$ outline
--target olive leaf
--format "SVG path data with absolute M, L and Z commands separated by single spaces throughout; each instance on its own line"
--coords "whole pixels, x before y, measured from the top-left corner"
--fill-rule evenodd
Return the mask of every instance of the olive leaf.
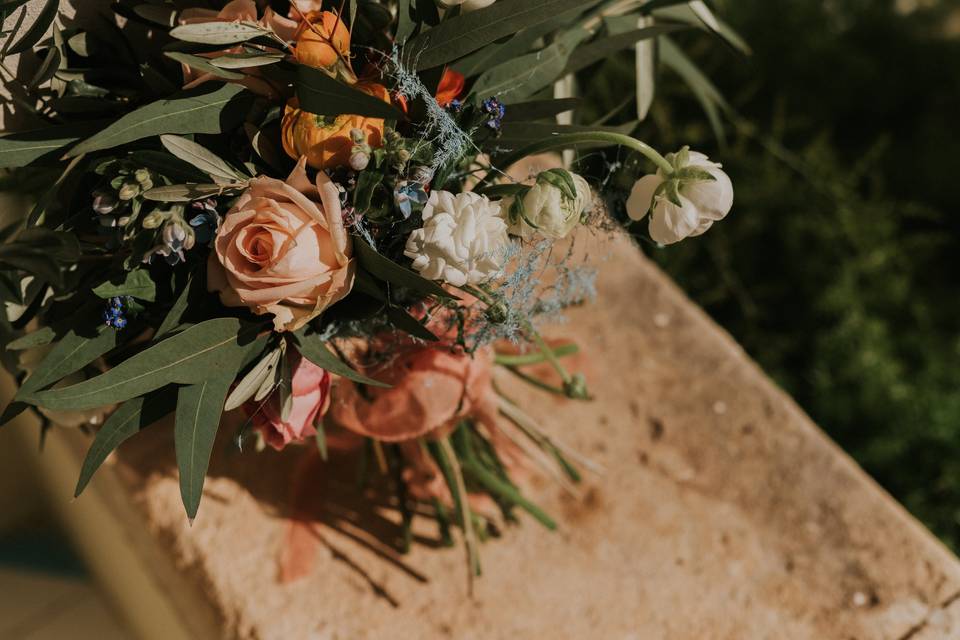
M 391 386 L 358 373 L 342 361 L 328 349 L 323 340 L 317 334 L 307 335 L 305 328 L 293 333 L 296 347 L 300 354 L 314 364 L 332 373 L 359 383 L 377 387 L 388 388 Z
M 578 8 L 585 10 L 599 3 L 599 0 L 501 0 L 493 5 L 449 19 L 411 39 L 404 48 L 404 57 L 407 62 L 412 62 L 417 70 L 432 68 L 456 60 L 492 42 L 516 33 L 525 28 L 552 20 L 562 12 Z
M 207 22 L 177 26 L 170 31 L 170 36 L 183 41 L 202 44 L 219 45 L 228 45 L 247 41 L 258 37 L 270 35 L 272 32 L 255 24 L 240 22 Z
M 169 99 L 159 100 L 138 109 L 122 117 L 103 130 L 80 143 L 68 152 L 67 157 L 74 157 L 97 150 L 111 148 L 151 136 L 172 133 L 221 133 L 229 130 L 243 119 L 246 113 L 246 106 L 243 98 L 244 88 L 236 84 L 225 84 L 216 89 L 206 85 L 197 89 L 180 93 Z
M 235 375 L 249 351 L 263 347 L 267 336 L 257 337 L 261 325 L 245 324 L 235 318 L 216 318 L 195 325 L 140 352 L 100 375 L 75 385 L 32 394 L 22 399 L 33 404 L 53 409 L 87 409 L 121 401 L 150 392 L 171 383 L 196 384 L 206 379 L 212 371 L 223 371 Z
M 11 55 L 25 52 L 34 46 L 44 35 L 53 23 L 59 11 L 59 0 L 46 0 L 45 4 L 38 14 L 35 20 L 27 30 L 16 42 L 5 49 L 5 54 Z
M 458 299 L 454 295 L 448 292 L 435 282 L 426 279 L 412 271 L 401 266 L 380 254 L 362 239 L 354 238 L 353 246 L 360 266 L 378 279 L 413 290 L 419 293 L 449 299 Z
M 241 380 L 227 398 L 224 410 L 229 411 L 237 408 L 259 392 L 265 381 L 273 376 L 282 355 L 282 350 L 278 347 L 266 354 Z
M 238 80 L 245 77 L 243 73 L 236 72 L 221 68 L 212 64 L 210 60 L 202 57 L 182 52 L 168 51 L 163 55 L 192 68 L 207 73 L 226 80 Z
M 196 516 L 202 496 L 202 490 L 227 392 L 234 379 L 234 372 L 221 372 L 195 384 L 182 387 L 178 391 L 174 434 L 175 450 L 179 473 L 181 497 L 188 517 L 192 520 Z
M 112 451 L 125 441 L 143 429 L 158 421 L 174 409 L 176 398 L 172 388 L 165 388 L 143 397 L 134 398 L 125 402 L 115 411 L 109 417 L 99 429 L 83 461 L 78 482 L 75 489 L 75 497 L 80 496 L 94 474 Z
M 362 116 L 390 119 L 400 119 L 405 116 L 389 103 L 351 87 L 329 76 L 322 70 L 304 65 L 297 65 L 296 90 L 300 106 L 304 111 L 317 115 L 329 115 L 354 114 Z
M 195 142 L 176 135 L 167 134 L 160 136 L 161 143 L 170 153 L 214 178 L 220 178 L 228 180 L 243 180 L 249 178 L 235 169 L 215 154 Z

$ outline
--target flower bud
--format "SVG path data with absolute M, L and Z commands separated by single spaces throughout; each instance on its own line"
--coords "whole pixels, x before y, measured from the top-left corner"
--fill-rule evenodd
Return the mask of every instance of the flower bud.
M 142 226 L 146 229 L 157 229 L 168 218 L 168 214 L 158 211 L 154 211 L 147 215 L 142 222 Z
M 173 251 L 178 251 L 185 247 L 185 242 L 188 236 L 188 229 L 178 220 L 170 220 L 163 226 L 162 236 L 164 244 Z
M 139 183 L 132 181 L 125 181 L 119 190 L 118 196 L 121 201 L 128 201 L 138 196 L 141 192 L 141 187 Z
M 360 144 L 365 142 L 366 136 L 362 130 L 357 128 L 350 129 L 350 137 L 354 144 Z
M 572 376 L 568 381 L 564 383 L 563 388 L 565 393 L 568 398 L 582 400 L 590 400 L 585 377 L 580 372 Z
M 113 193 L 105 192 L 96 192 L 92 206 L 96 213 L 103 215 L 109 214 L 115 210 L 119 203 L 117 198 Z
M 368 153 L 363 151 L 355 151 L 350 157 L 349 163 L 351 168 L 356 171 L 362 171 L 367 168 L 370 160 L 370 157 Z
M 649 225 L 649 232 L 654 241 L 664 245 L 678 242 L 684 238 L 702 235 L 716 221 L 723 219 L 729 213 L 733 203 L 733 188 L 730 179 L 722 170 L 720 164 L 712 162 L 704 154 L 690 151 L 685 146 L 680 152 L 666 156 L 675 170 L 667 176 L 661 168 L 656 174 L 644 176 L 636 182 L 626 203 L 627 213 L 632 220 L 639 220 L 652 210 Z
M 569 234 L 592 204 L 592 193 L 588 183 L 581 176 L 562 169 L 552 169 L 539 174 L 535 184 L 522 195 L 518 195 L 510 201 L 508 212 L 511 224 L 510 233 L 528 240 L 536 233 L 551 239 L 560 239 Z

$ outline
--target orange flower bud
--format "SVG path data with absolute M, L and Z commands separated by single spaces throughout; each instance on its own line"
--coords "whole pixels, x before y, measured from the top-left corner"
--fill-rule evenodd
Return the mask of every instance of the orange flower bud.
M 384 119 L 346 114 L 335 116 L 321 116 L 300 110 L 297 99 L 292 99 L 287 104 L 282 123 L 282 141 L 286 153 L 295 159 L 305 155 L 310 166 L 317 169 L 327 169 L 349 164 L 355 142 L 351 137 L 351 131 L 356 128 L 364 135 L 362 142 L 375 149 L 382 146 Z M 390 103 L 389 93 L 383 85 L 372 83 L 357 83 L 354 88 Z
M 342 19 L 335 12 L 325 11 L 313 11 L 306 14 L 296 33 L 295 57 L 298 62 L 310 66 L 327 69 L 333 66 L 341 59 L 348 60 L 350 52 L 350 34 Z
M 465 77 L 460 73 L 450 68 L 446 68 L 444 71 L 437 89 L 436 100 L 440 106 L 445 107 L 451 104 L 453 100 L 457 99 L 464 90 L 465 82 Z

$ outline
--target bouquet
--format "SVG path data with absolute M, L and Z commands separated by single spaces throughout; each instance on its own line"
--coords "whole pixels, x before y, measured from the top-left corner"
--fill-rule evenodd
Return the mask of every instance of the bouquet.
M 6 182 L 40 180 L 44 186 L 29 214 L 1 230 L 0 277 L 4 358 L 20 382 L 3 422 L 32 406 L 51 424 L 81 427 L 93 435 L 76 490 L 77 496 L 116 446 L 171 414 L 183 503 L 189 519 L 198 514 L 206 471 L 224 411 L 245 416 L 231 442 L 260 450 L 309 443 L 325 459 L 343 449 L 360 449 L 366 472 L 386 476 L 407 531 L 415 513 L 431 513 L 447 541 L 458 527 L 465 541 L 471 576 L 479 570 L 477 543 L 523 510 L 551 529 L 555 522 L 523 493 L 515 474 L 533 461 L 566 485 L 576 483 L 588 461 L 551 437 L 494 383 L 494 369 L 567 398 L 589 400 L 585 378 L 564 363 L 577 345 L 544 339 L 539 327 L 571 305 L 590 304 L 594 270 L 573 256 L 571 238 L 646 218 L 651 240 L 664 245 L 701 234 L 731 210 L 733 186 L 718 164 L 686 148 L 665 156 L 629 135 L 639 120 L 619 126 L 573 124 L 569 114 L 581 104 L 570 89 L 578 73 L 626 48 L 636 50 L 638 120 L 650 107 L 655 44 L 690 77 L 689 63 L 665 34 L 695 25 L 724 35 L 726 29 L 701 2 L 616 2 L 593 0 L 230 1 L 224 4 L 125 0 L 112 5 L 106 32 L 58 25 L 58 2 L 46 1 L 31 27 L 21 30 L 23 0 L 3 3 L 4 18 L 18 22 L 6 35 L 4 53 L 35 57 L 32 78 L 11 78 L 16 108 L 38 126 L 0 137 L 0 165 L 10 168 Z M 537 154 L 615 146 L 629 153 L 616 167 L 620 189 L 575 171 L 558 156 L 540 157 L 545 169 L 530 174 L 510 168 Z M 532 375 L 528 366 L 540 364 L 551 376 Z

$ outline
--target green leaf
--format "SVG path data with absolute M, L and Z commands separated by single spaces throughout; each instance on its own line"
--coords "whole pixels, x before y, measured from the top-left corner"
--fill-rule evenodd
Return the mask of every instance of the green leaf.
M 93 336 L 82 336 L 71 330 L 58 342 L 33 373 L 21 386 L 15 397 L 18 400 L 28 401 L 29 396 L 39 390 L 62 379 L 66 376 L 79 370 L 114 348 L 117 342 L 117 333 L 115 329 L 102 325 L 97 328 Z
M 206 173 L 213 178 L 222 178 L 228 180 L 242 180 L 247 178 L 215 154 L 196 143 L 183 137 L 168 134 L 160 136 L 161 143 L 171 154 Z
M 368 244 L 360 238 L 354 238 L 353 244 L 360 267 L 364 269 L 377 278 L 395 285 L 404 287 L 422 294 L 449 299 L 458 299 L 434 282 L 426 279 L 412 271 L 401 266 L 378 253 Z
M 176 25 L 177 12 L 172 6 L 165 5 L 140 4 L 132 8 L 134 13 L 140 17 L 150 22 L 169 28 Z
M 365 385 L 388 388 L 391 386 L 358 373 L 342 361 L 328 349 L 323 340 L 315 334 L 307 335 L 304 328 L 294 333 L 297 348 L 301 355 L 314 364 L 332 373 Z
M 35 20 L 23 35 L 12 45 L 6 50 L 6 54 L 11 55 L 25 52 L 33 47 L 44 35 L 53 23 L 58 13 L 59 7 L 59 0 L 46 0 L 45 4 L 38 14 Z
M 617 52 L 635 45 L 636 43 L 662 35 L 685 29 L 685 25 L 669 24 L 660 24 L 636 29 L 617 35 L 597 38 L 591 42 L 577 48 L 574 54 L 570 56 L 564 75 L 574 73 L 606 58 Z
M 188 202 L 222 194 L 232 186 L 212 184 L 180 184 L 153 188 L 143 193 L 143 197 L 148 200 L 162 202 Z
M 194 288 L 198 281 L 198 277 L 192 276 L 163 320 L 155 335 L 154 340 L 158 341 L 171 332 L 182 323 L 183 318 L 187 310 L 191 298 L 194 294 Z
M 425 341 L 434 342 L 439 339 L 431 332 L 419 321 L 401 308 L 396 306 L 390 306 L 387 310 L 388 320 L 397 328 L 413 336 Z
M 190 91 L 181 93 L 172 98 L 153 102 L 124 116 L 100 132 L 85 140 L 72 149 L 66 156 L 72 157 L 98 150 L 111 148 L 151 136 L 169 133 L 220 133 L 232 129 L 246 114 L 245 101 L 240 97 L 245 88 L 236 84 L 225 84 L 217 88 L 206 85 Z
M 327 115 L 332 116 L 348 114 L 388 119 L 404 119 L 404 114 L 385 101 L 353 88 L 331 77 L 321 70 L 304 65 L 297 65 L 296 90 L 300 106 L 303 111 L 317 115 Z
M 15 167 L 23 167 L 45 156 L 63 148 L 98 129 L 101 123 L 94 123 L 94 127 L 89 124 L 74 124 L 50 127 L 32 131 L 12 133 L 0 137 L 0 168 Z
M 582 101 L 577 98 L 562 98 L 558 99 L 535 100 L 513 103 L 506 112 L 503 123 L 522 122 L 526 124 L 530 121 L 552 118 L 559 114 L 576 109 Z
M 683 52 L 669 37 L 664 36 L 659 39 L 661 61 L 680 76 L 699 100 L 719 142 L 725 145 L 726 137 L 725 131 L 720 111 L 729 112 L 730 108 L 724 97 L 702 71 Z
M 221 68 L 212 64 L 211 61 L 206 58 L 182 52 L 167 51 L 164 55 L 174 60 L 194 69 L 211 74 L 217 77 L 227 80 L 240 80 L 246 76 L 242 73 L 236 72 Z
M 129 358 L 103 374 L 79 384 L 34 394 L 24 400 L 51 409 L 87 409 L 118 402 L 153 391 L 171 383 L 184 384 L 197 384 L 209 377 L 211 371 L 228 372 L 234 376 L 250 349 L 262 349 L 267 337 L 256 337 L 263 325 L 245 324 L 235 318 L 217 318 L 195 325 Z
M 283 353 L 279 346 L 263 356 L 260 360 L 238 383 L 227 399 L 224 410 L 228 411 L 238 408 L 260 390 L 268 377 L 274 375 Z
M 502 148 L 509 148 L 541 141 L 546 141 L 553 137 L 563 134 L 604 131 L 627 134 L 631 132 L 637 125 L 637 121 L 631 121 L 621 125 L 610 127 L 583 125 L 564 125 L 547 122 L 504 122 L 501 131 L 501 136 L 496 143 Z
M 44 327 L 12 341 L 6 345 L 6 350 L 11 351 L 28 349 L 49 344 L 56 338 L 56 332 L 50 327 Z
M 221 45 L 235 44 L 270 34 L 270 32 L 254 24 L 239 22 L 205 22 L 207 23 L 189 24 L 176 27 L 170 31 L 170 36 L 183 41 L 202 44 Z
M 235 372 L 215 374 L 202 382 L 180 388 L 178 393 L 175 426 L 175 448 L 180 480 L 180 493 L 188 516 L 191 520 L 196 516 L 202 495 L 202 490 L 227 392 L 234 379 Z
M 411 13 L 411 0 L 398 0 L 397 13 L 398 22 L 395 37 L 395 42 L 402 43 L 406 41 L 416 28 L 416 24 Z
M 134 398 L 122 404 L 104 423 L 98 431 L 84 459 L 75 491 L 75 497 L 80 496 L 94 474 L 112 451 L 125 441 L 143 429 L 155 423 L 172 411 L 175 404 L 175 396 L 172 388 L 166 388 L 143 397 Z
M 254 67 L 264 66 L 280 62 L 284 58 L 283 54 L 271 54 L 260 52 L 258 53 L 228 54 L 216 57 L 208 61 L 214 66 L 223 69 L 243 69 Z
M 577 8 L 586 9 L 596 4 L 600 0 L 500 0 L 493 5 L 452 18 L 410 40 L 404 48 L 405 59 L 415 64 L 417 70 L 430 68 L 450 62 L 479 49 L 485 45 L 518 32 L 522 29 L 554 19 L 560 13 Z
M 147 270 L 142 269 L 136 269 L 127 273 L 122 282 L 115 282 L 107 281 L 93 289 L 93 293 L 99 297 L 105 299 L 118 296 L 128 296 L 151 302 L 155 301 L 156 295 L 156 287 Z
M 506 104 L 522 100 L 536 93 L 543 88 L 553 83 L 564 71 L 572 48 L 561 42 L 557 42 L 539 51 L 522 56 L 496 66 L 483 73 L 477 80 L 472 90 L 473 94 L 480 96 L 498 96 L 500 100 Z

